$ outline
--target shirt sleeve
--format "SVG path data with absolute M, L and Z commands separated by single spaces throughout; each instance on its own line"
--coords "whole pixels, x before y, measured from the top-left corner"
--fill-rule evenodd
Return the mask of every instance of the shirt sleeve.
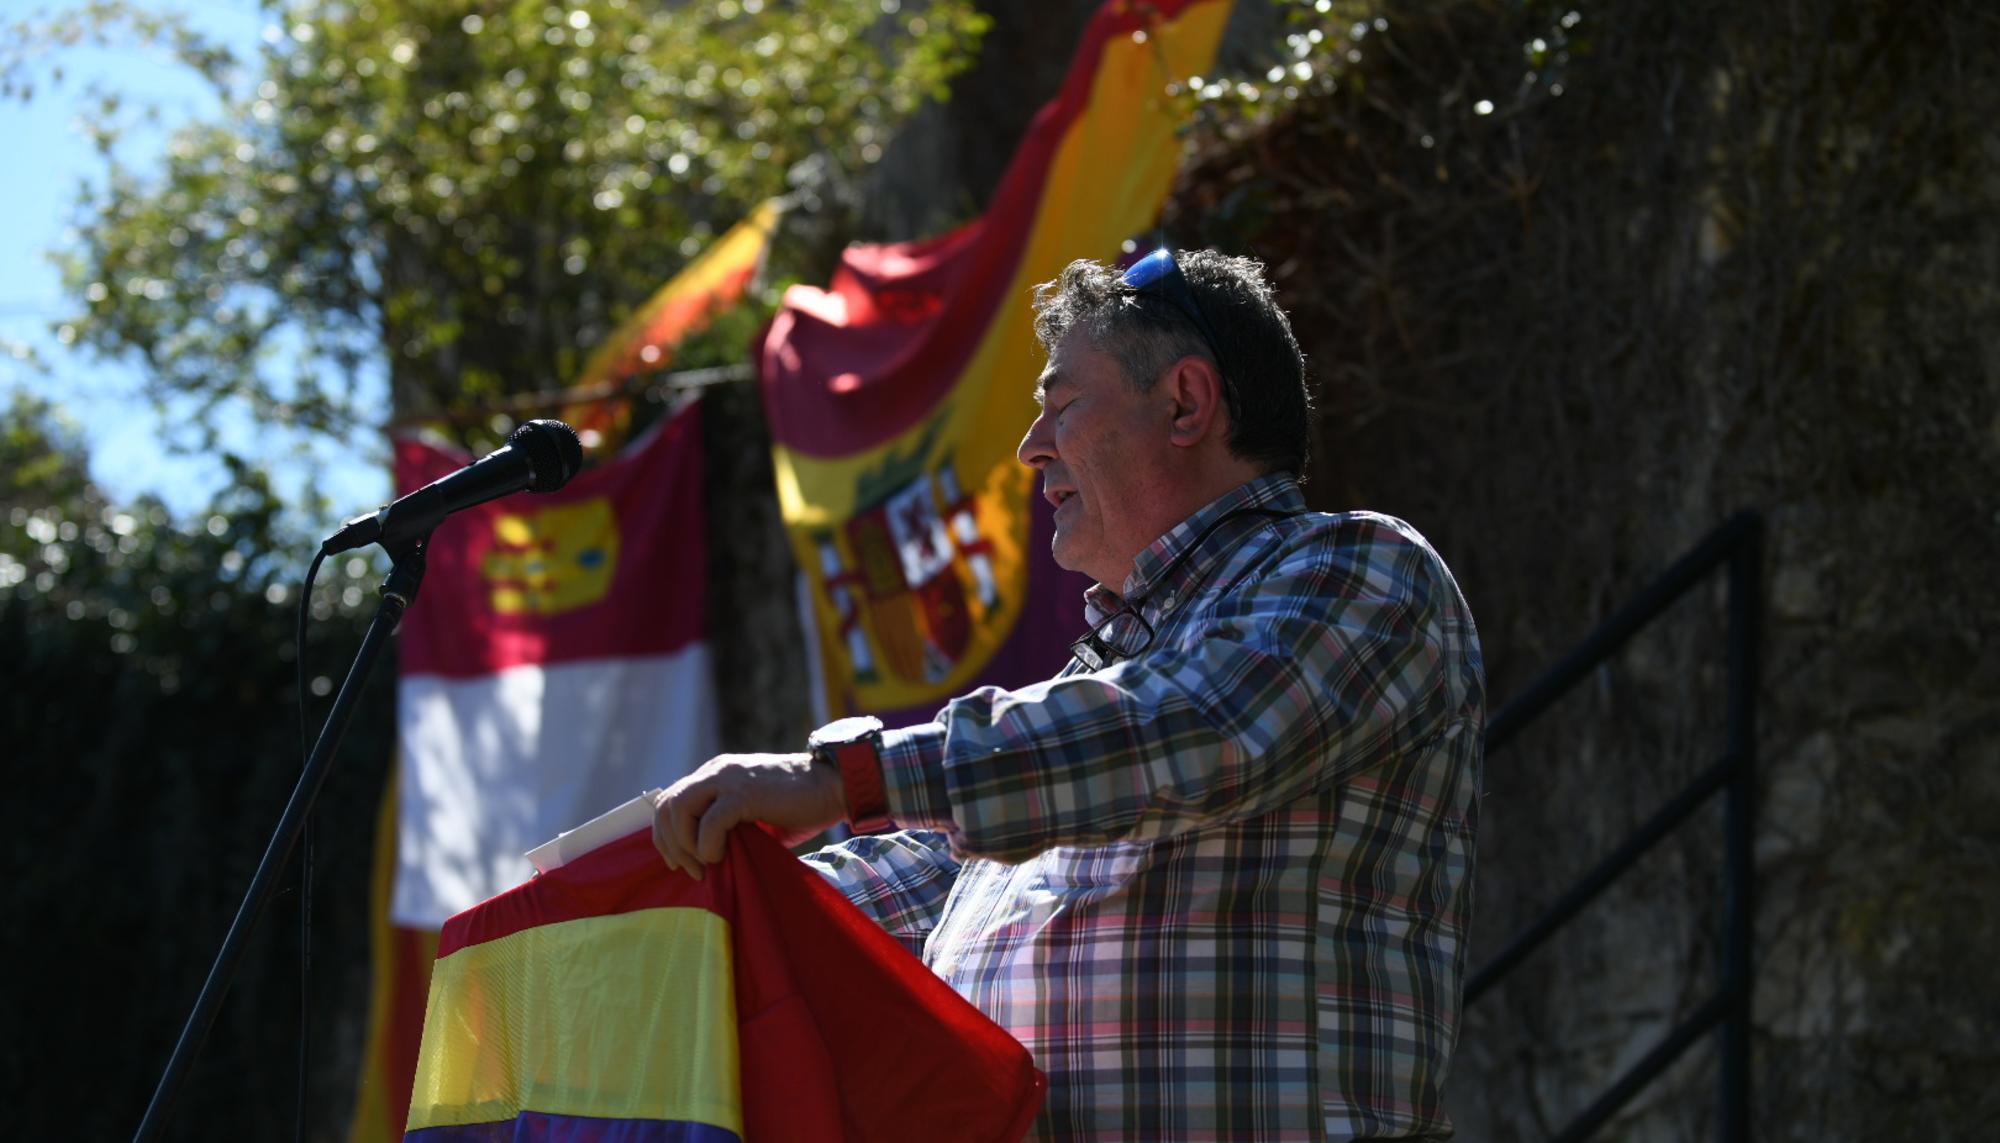
M 942 911 L 960 867 L 943 834 L 931 831 L 909 830 L 887 834 L 855 837 L 805 856 L 803 860 L 879 926 L 921 957 L 924 943 Z
M 1350 776 L 1442 733 L 1450 714 L 1431 552 L 1381 518 L 1326 525 L 1293 538 L 1243 572 L 1172 645 L 1095 672 L 1069 675 L 1016 691 L 983 688 L 950 704 L 934 723 L 884 735 L 883 762 L 892 813 L 901 824 L 946 830 L 956 852 L 1006 861 L 1021 861 L 1053 846 L 1160 840 L 1212 822 L 1255 816 Z

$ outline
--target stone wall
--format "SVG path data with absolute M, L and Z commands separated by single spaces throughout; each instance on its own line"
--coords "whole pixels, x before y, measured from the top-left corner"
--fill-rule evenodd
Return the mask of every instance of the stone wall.
M 1755 507 L 1769 520 L 1759 785 L 1755 1117 L 1762 1140 L 1982 1139 L 2000 1111 L 1989 1031 L 2000 1016 L 2000 986 L 1983 968 L 2000 945 L 2000 679 L 2000 606 L 1989 569 L 2000 555 L 2000 153 L 1990 133 L 2000 107 L 2000 30 L 1984 5 L 1950 1 L 1918 8 L 1818 0 L 1783 6 L 1641 1 L 1617 5 L 1379 4 L 1382 23 L 1328 51 L 1350 61 L 1336 83 L 1209 155 L 1185 180 L 1171 218 L 1179 240 L 1262 254 L 1280 279 L 1324 395 L 1312 496 L 1320 507 L 1372 507 L 1412 519 L 1455 566 L 1481 624 L 1494 698 L 1502 702 L 1731 511 Z M 1721 814 L 1711 806 L 1469 1014 L 1449 1095 L 1464 1139 L 1546 1139 L 1708 994 L 1719 949 Z M 1723 599 L 1713 587 L 1694 594 L 1506 751 L 1487 770 L 1473 962 L 1482 960 L 1721 750 Z M 1648 1142 L 1715 1138 L 1715 1051 L 1704 1043 L 1601 1136 Z

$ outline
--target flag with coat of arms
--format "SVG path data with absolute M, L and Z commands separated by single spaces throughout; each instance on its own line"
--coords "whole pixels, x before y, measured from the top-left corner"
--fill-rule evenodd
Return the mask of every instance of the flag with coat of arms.
M 1078 258 L 1114 259 L 1154 223 L 1180 163 L 1189 80 L 1210 70 L 1231 8 L 1230 0 L 1109 0 L 1090 20 L 1060 92 L 1040 111 L 1011 161 L 986 215 L 942 236 L 912 242 L 848 247 L 827 288 L 793 286 L 759 347 L 759 366 L 773 439 L 778 498 L 803 579 L 825 716 L 875 712 L 891 722 L 927 720 L 947 700 L 983 684 L 1017 686 L 1054 674 L 1081 628 L 1083 577 L 1059 571 L 1049 557 L 1052 515 L 1014 451 L 1038 410 L 1032 395 L 1043 358 L 1032 331 L 1032 290 Z
M 432 537 L 424 586 L 401 627 L 397 790 L 385 804 L 379 835 L 372 961 L 375 971 L 369 1029 L 351 1137 L 358 1142 L 402 1136 L 438 931 L 448 918 L 529 879 L 526 851 L 652 787 L 665 786 L 714 754 L 718 738 L 715 689 L 704 625 L 706 570 L 699 403 L 665 419 L 611 460 L 581 474 L 556 493 L 507 497 L 455 514 Z M 460 451 L 420 440 L 396 442 L 397 487 L 407 491 L 449 473 L 470 459 Z
M 651 786 L 666 784 L 714 752 L 717 722 L 702 612 L 706 581 L 699 406 L 686 409 L 555 495 L 507 498 L 447 521 L 434 536 L 427 587 L 404 621 L 398 766 L 379 821 L 370 919 L 373 985 L 350 1140 L 371 1143 L 402 1137 L 439 928 L 447 917 L 515 884 L 527 873 L 523 851 Z M 564 414 L 592 438 L 623 435 L 634 385 L 667 369 L 683 341 L 741 299 L 761 265 L 783 208 L 769 201 L 751 212 L 660 288 L 594 353 Z M 396 443 L 396 487 L 405 493 L 466 462 L 459 451 L 408 438 Z
M 532 873 L 525 851 L 651 788 L 669 784 L 716 752 L 715 690 L 703 627 L 705 569 L 698 404 L 661 423 L 616 460 L 585 472 L 554 493 L 501 498 L 452 517 L 433 536 L 422 597 L 405 618 L 400 637 L 399 742 L 401 765 L 398 860 L 391 912 L 393 924 L 436 929 L 449 917 L 522 882 Z M 398 486 L 418 487 L 465 464 L 466 456 L 419 441 L 397 444 Z

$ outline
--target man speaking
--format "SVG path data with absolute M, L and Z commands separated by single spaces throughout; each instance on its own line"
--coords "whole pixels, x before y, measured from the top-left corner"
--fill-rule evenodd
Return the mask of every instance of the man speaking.
M 1070 1140 L 1444 1139 L 1451 1131 L 1439 1099 L 1460 1015 L 1484 719 L 1483 671 L 1473 619 L 1444 562 L 1412 527 L 1379 514 L 1307 512 L 1300 491 L 1311 411 L 1297 341 L 1253 260 L 1162 249 L 1123 272 L 1079 261 L 1036 292 L 1036 331 L 1049 356 L 1035 391 L 1041 410 L 1018 449 L 1055 507 L 1055 562 L 1096 579 L 1085 600 L 1091 628 L 1057 677 L 1016 691 L 982 688 L 953 701 L 928 724 L 884 731 L 873 719 L 845 719 L 815 733 L 808 753 L 717 757 L 658 797 L 653 834 L 667 864 L 695 876 L 720 857 L 728 828 L 763 820 L 801 839 L 844 819 L 860 836 L 807 857 L 845 895 L 1032 1051 L 1050 1086 L 1031 1138 Z

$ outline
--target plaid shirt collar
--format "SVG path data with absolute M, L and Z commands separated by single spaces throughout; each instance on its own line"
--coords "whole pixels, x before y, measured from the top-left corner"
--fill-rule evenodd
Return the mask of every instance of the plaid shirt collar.
M 1185 596 L 1184 586 L 1200 584 L 1235 546 L 1219 525 L 1233 514 L 1256 508 L 1260 513 L 1246 518 L 1253 520 L 1268 519 L 1263 513 L 1296 514 L 1306 508 L 1298 477 L 1288 472 L 1275 472 L 1252 479 L 1197 510 L 1142 551 L 1136 558 L 1133 573 L 1126 579 L 1122 593 L 1097 583 L 1085 592 L 1086 621 L 1093 627 L 1134 600 L 1139 611 L 1150 619 L 1172 610 Z

